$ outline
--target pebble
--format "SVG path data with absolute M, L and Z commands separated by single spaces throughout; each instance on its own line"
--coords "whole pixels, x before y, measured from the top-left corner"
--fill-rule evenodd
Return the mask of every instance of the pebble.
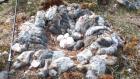
M 26 50 L 27 50 L 27 45 L 25 44 L 15 43 L 11 48 L 13 51 L 18 52 L 22 52 Z
M 0 74 L 0 79 L 8 79 L 8 72 L 6 71 L 1 71 Z
M 84 44 L 83 40 L 79 40 L 79 42 L 78 40 L 74 46 L 74 50 L 78 50 L 82 48 L 83 46 L 84 48 Z

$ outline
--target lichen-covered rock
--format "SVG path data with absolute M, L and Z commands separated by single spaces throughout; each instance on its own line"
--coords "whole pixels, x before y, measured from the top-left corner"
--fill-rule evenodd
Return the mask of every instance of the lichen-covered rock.
M 91 63 L 95 61 L 102 60 L 104 62 L 106 63 L 104 64 L 110 65 L 114 65 L 117 61 L 117 57 L 113 56 L 105 55 L 97 55 L 93 56 L 90 60 L 90 64 Z
M 140 9 L 140 1 L 138 0 L 134 1 L 136 2 L 131 2 L 128 0 L 117 0 L 118 2 L 119 3 L 123 5 L 129 9 L 132 10 L 136 10 Z
M 45 59 L 45 64 L 43 68 L 41 68 L 37 74 L 39 77 L 43 77 L 43 78 L 48 76 L 48 68 L 49 60 L 47 59 Z
M 53 51 L 52 61 L 53 60 L 66 56 L 64 55 L 66 54 L 62 51 Z
M 0 79 L 8 79 L 8 72 L 6 71 L 1 71 L 0 74 Z
M 92 16 L 90 15 L 83 15 L 85 16 L 81 16 L 77 21 L 75 27 L 75 31 L 82 33 L 85 33 L 87 29 L 93 25 L 94 23 L 94 18 L 89 16 Z
M 44 28 L 45 26 L 45 11 L 38 11 L 35 18 L 35 26 Z
M 96 33 L 97 33 L 97 34 L 103 33 L 99 31 L 102 30 L 107 30 L 109 29 L 105 26 L 93 26 L 88 29 L 87 30 L 85 34 L 85 36 L 89 36 Z M 100 33 L 99 33 L 99 32 L 100 32 Z
M 30 43 L 33 43 L 45 45 L 46 42 L 47 44 L 47 38 L 43 29 L 40 27 L 35 26 L 35 24 L 28 22 L 26 22 L 22 24 L 19 29 L 20 31 L 18 35 L 18 39 L 17 37 L 16 42 L 26 43 L 24 44 L 28 43 L 26 44 Z
M 73 38 L 72 37 L 69 37 L 62 39 L 59 44 L 61 48 L 69 48 L 74 46 L 75 44 L 75 42 Z
M 104 62 L 102 59 L 94 58 L 94 56 L 91 60 L 93 61 L 90 61 L 90 66 L 89 64 L 88 70 L 92 70 L 96 73 L 94 74 L 101 75 L 105 74 L 106 66 L 105 60 Z
M 57 59 L 61 57 L 64 57 L 65 55 L 63 51 L 48 51 L 48 49 L 41 49 L 43 50 L 39 50 L 34 53 L 33 57 L 34 59 L 31 63 L 30 68 L 35 68 L 44 66 L 46 64 L 45 61 L 47 59 L 53 60 Z
M 84 44 L 83 40 L 79 40 L 79 42 L 78 40 L 74 46 L 74 50 L 78 50 L 82 48 L 83 46 L 84 48 Z
M 88 70 L 86 74 L 86 79 L 98 79 L 98 78 L 93 70 Z
M 93 54 L 92 54 L 91 50 L 86 48 L 87 49 L 85 49 L 81 52 L 77 54 L 77 60 L 82 64 L 86 64 L 88 60 L 92 57 Z
M 75 3 L 71 3 L 73 4 L 68 5 L 67 9 L 68 11 L 68 16 L 69 14 L 70 18 L 75 19 L 79 18 L 79 17 L 84 15 L 87 14 L 92 14 L 92 11 L 91 11 L 87 9 L 81 9 L 80 5 Z
M 15 67 L 13 68 L 17 68 L 16 69 L 26 65 L 30 63 L 32 58 L 32 56 L 34 52 L 35 51 L 24 51 L 26 52 L 22 52 L 16 59 L 16 60 L 13 65 Z
M 79 40 L 83 38 L 83 35 L 81 33 L 77 32 L 72 32 L 72 35 L 71 35 L 74 39 L 75 40 Z
M 40 60 L 33 60 L 31 63 L 29 68 L 36 68 L 40 66 L 41 62 Z
M 66 57 L 63 57 L 59 58 L 53 61 L 52 62 L 49 67 L 51 69 L 49 70 L 57 69 L 57 71 L 56 72 L 60 74 L 61 73 L 66 71 L 72 67 L 74 66 L 74 64 L 73 60 L 70 59 L 72 58 Z M 51 74 L 50 71 L 49 73 Z M 56 75 L 55 74 L 55 76 L 56 76 Z
M 58 35 L 57 38 L 58 43 L 59 42 L 63 39 L 64 39 L 64 35 Z
M 55 6 L 52 6 L 54 7 L 50 7 L 46 12 L 45 16 L 47 20 L 52 20 L 56 14 L 57 12 L 57 8 L 59 7 Z
M 11 49 L 16 52 L 22 52 L 26 50 L 27 50 L 28 46 L 26 44 L 14 43 L 16 44 L 12 45 Z
M 105 22 L 104 18 L 100 16 L 97 16 L 95 19 L 96 25 L 99 26 L 104 26 Z

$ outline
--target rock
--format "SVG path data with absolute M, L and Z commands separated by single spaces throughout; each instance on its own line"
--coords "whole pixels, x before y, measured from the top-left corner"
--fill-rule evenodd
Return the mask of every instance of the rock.
M 57 59 L 61 57 L 64 57 L 65 55 L 63 51 L 48 51 L 47 49 L 45 50 L 39 50 L 35 52 L 33 56 L 34 58 L 34 59 L 31 64 L 31 68 L 34 67 L 32 68 L 41 67 L 45 65 L 45 63 L 44 61 L 47 59 L 53 60 Z
M 84 37 L 83 41 L 84 39 L 84 42 L 85 47 L 87 47 L 91 45 L 97 38 L 98 37 L 92 35 L 90 36 L 89 36 Z
M 35 51 L 26 51 L 22 53 L 16 58 L 16 60 L 13 65 L 16 69 L 26 65 L 30 63 L 32 58 L 32 56 L 34 52 Z
M 123 5 L 129 9 L 132 10 L 136 10 L 140 9 L 140 1 L 138 0 L 134 1 L 136 2 L 131 2 L 128 0 L 117 0 L 117 2 Z
M 69 33 L 65 33 L 67 34 L 64 34 L 64 38 L 68 38 L 70 36 Z
M 56 70 L 52 69 L 50 71 L 49 69 L 49 74 L 50 76 L 55 77 L 58 73 Z
M 62 34 L 61 26 L 60 22 L 62 19 L 61 15 L 58 13 L 57 13 L 52 20 L 48 22 L 49 30 L 51 33 L 56 34 Z M 66 30 L 66 29 L 65 28 L 65 30 Z
M 40 60 L 52 58 L 53 54 L 53 52 L 51 51 L 46 50 L 44 51 L 43 52 L 38 58 Z
M 109 37 L 104 37 L 100 39 L 97 40 L 99 45 L 103 48 L 99 48 L 96 54 L 115 54 L 113 53 L 117 52 L 119 46 L 122 45 L 122 41 L 119 36 L 115 35 L 117 34 L 113 34 Z M 104 39 L 104 40 L 103 41 L 103 39 Z
M 45 12 L 43 11 L 38 11 L 35 18 L 35 26 L 44 28 L 45 26 Z
M 0 0 L 0 4 L 4 3 L 8 3 L 9 0 Z
M 74 46 L 74 50 L 78 50 L 82 48 L 83 46 L 84 48 L 84 44 L 83 40 L 79 40 L 79 42 L 78 40 Z
M 6 71 L 1 71 L 0 74 L 0 79 L 8 79 L 8 72 Z
M 76 40 L 80 40 L 84 37 L 83 36 L 81 33 L 77 32 L 73 32 L 72 35 L 73 39 Z
M 0 0 L 0 2 L 6 1 L 4 0 Z
M 75 43 L 74 39 L 71 37 L 69 37 L 65 40 L 67 40 L 66 47 L 70 47 L 74 45 Z
M 94 49 L 96 50 L 102 47 L 96 42 L 94 42 L 89 46 L 91 49 Z
M 90 67 L 89 65 L 88 70 L 90 70 L 94 71 L 95 74 L 99 75 L 103 75 L 105 72 L 106 68 L 106 64 L 104 60 L 102 59 L 96 58 L 96 55 L 95 57 L 93 56 L 90 61 Z
M 90 64 L 91 63 L 97 60 L 102 60 L 105 64 L 110 65 L 114 65 L 117 61 L 117 57 L 113 56 L 105 55 L 97 55 L 93 56 L 90 60 Z
M 31 63 L 30 68 L 29 66 L 30 70 L 32 67 L 35 68 L 40 67 L 38 66 L 42 63 L 38 60 L 33 60 Z
M 79 17 L 84 15 L 87 14 L 92 14 L 92 11 L 91 11 L 87 9 L 81 9 L 80 5 L 75 3 L 71 3 L 73 4 L 68 5 L 67 10 L 68 10 L 68 14 L 70 17 L 70 18 L 74 19 L 78 19 Z
M 59 44 L 60 47 L 62 48 L 66 48 L 67 39 L 66 41 L 66 39 L 62 39 Z
M 61 48 L 69 48 L 74 46 L 75 42 L 73 38 L 72 37 L 68 37 L 65 39 L 61 40 L 59 44 Z
M 58 43 L 59 42 L 63 39 L 64 39 L 64 36 L 62 35 L 58 35 L 57 38 Z
M 93 26 L 91 27 L 86 31 L 85 36 L 89 36 L 96 33 L 101 34 L 97 32 L 100 32 L 100 30 L 107 30 L 109 29 L 105 26 Z
M 20 27 L 20 29 L 19 27 L 20 33 L 18 35 L 17 42 L 25 43 L 29 44 L 27 43 L 32 43 L 45 45 L 47 42 L 47 37 L 46 37 L 44 29 L 41 28 L 43 27 L 38 27 L 34 25 L 36 24 L 31 23 L 27 21 L 28 22 L 23 23 Z
M 77 54 L 77 61 L 78 61 L 82 64 L 86 64 L 88 60 L 92 57 L 93 54 L 92 54 L 91 50 L 86 48 L 87 49 L 85 49 L 81 52 Z
M 62 51 L 53 51 L 52 61 L 53 60 L 66 56 L 64 55 L 66 54 Z
M 104 37 L 102 38 L 97 40 L 97 43 L 103 47 L 108 47 L 112 45 L 113 44 L 113 40 L 109 37 Z
M 47 71 L 43 71 L 43 70 L 39 72 L 38 72 L 37 76 L 43 78 L 47 77 L 48 76 L 48 72 Z
M 11 49 L 16 52 L 22 52 L 26 50 L 27 50 L 28 46 L 26 44 L 14 43 L 16 44 L 12 45 Z
M 99 50 L 95 53 L 97 54 L 114 54 L 117 50 L 118 49 L 116 44 L 112 45 L 110 47 L 106 47 L 98 49 Z
M 57 72 L 58 74 L 62 74 L 61 73 L 66 71 L 72 67 L 74 66 L 74 62 L 68 57 L 62 57 L 60 58 L 59 58 L 53 61 L 52 62 L 49 67 L 51 71 L 51 72 L 49 72 L 52 77 L 51 73 L 52 75 L 53 73 L 53 76 L 57 76 L 55 75 L 57 74 L 54 74 L 54 70 L 55 72 L 56 73 Z M 57 69 L 58 70 L 56 71 L 53 69 Z M 53 72 L 52 72 L 52 71 L 53 71 Z
M 89 15 L 83 15 L 85 16 L 81 16 L 77 21 L 75 26 L 75 30 L 76 32 L 85 33 L 87 29 L 93 25 L 94 23 L 94 19 L 89 17 L 91 16 Z
M 80 5 L 75 3 L 70 4 L 67 8 L 68 12 L 68 14 L 72 19 L 74 19 L 78 18 L 78 16 L 79 12 L 80 14 Z
M 97 16 L 95 19 L 96 25 L 99 26 L 104 26 L 105 22 L 104 18 L 100 16 Z
M 56 14 L 57 13 L 57 9 L 58 7 L 57 6 L 53 6 L 49 8 L 46 12 L 45 16 L 47 20 L 52 20 Z
M 92 70 L 88 70 L 86 74 L 86 79 L 98 79 L 94 71 Z
M 48 68 L 49 60 L 47 59 L 45 59 L 45 64 L 43 68 L 42 67 L 38 73 L 38 76 L 40 77 L 44 77 L 43 78 L 48 76 Z

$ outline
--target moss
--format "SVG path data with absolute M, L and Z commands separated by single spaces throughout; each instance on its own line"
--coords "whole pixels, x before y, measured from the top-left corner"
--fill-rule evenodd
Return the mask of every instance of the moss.
M 9 48 L 11 47 L 7 46 L 0 46 L 0 50 L 3 51 L 9 51 Z
M 1 56 L 0 59 L 0 71 L 4 69 L 6 67 L 7 57 L 8 56 Z
M 3 7 L 1 5 L 0 7 L 0 11 L 3 11 Z

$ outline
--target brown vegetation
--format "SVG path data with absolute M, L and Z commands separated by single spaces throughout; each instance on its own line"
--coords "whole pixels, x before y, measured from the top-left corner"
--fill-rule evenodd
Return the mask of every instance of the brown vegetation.
M 40 9 L 42 10 L 46 10 L 51 6 L 55 5 L 59 6 L 59 5 L 63 4 L 63 0 L 41 0 L 40 5 Z

